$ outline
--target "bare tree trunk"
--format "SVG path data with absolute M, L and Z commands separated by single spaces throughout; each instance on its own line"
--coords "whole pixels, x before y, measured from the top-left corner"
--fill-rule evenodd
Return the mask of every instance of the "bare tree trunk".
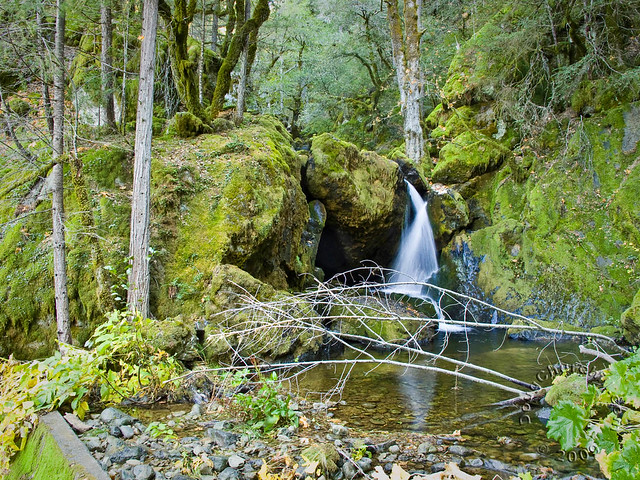
M 202 106 L 204 102 L 203 82 L 204 68 L 205 43 L 206 35 L 206 22 L 205 9 L 206 5 L 205 0 L 202 0 L 201 25 L 201 36 L 200 55 L 198 61 L 198 91 L 199 101 Z
M 397 0 L 386 0 L 391 34 L 393 58 L 400 95 L 401 106 L 404 122 L 405 150 L 408 157 L 415 163 L 419 163 L 424 153 L 424 142 L 421 124 L 421 101 L 423 94 L 423 84 L 420 63 L 420 42 L 422 34 L 419 28 L 419 13 L 421 6 L 421 0 L 406 0 L 403 7 L 404 29 L 400 18 Z
M 101 77 L 103 104 L 105 112 L 105 120 L 107 128 L 116 129 L 114 98 L 113 95 L 114 84 L 112 58 L 112 44 L 113 30 L 111 8 L 110 0 L 102 0 L 101 5 L 101 34 L 102 38 L 101 57 Z
M 126 111 L 127 101 L 126 94 L 127 74 L 128 52 L 129 29 L 130 7 L 129 1 L 125 1 L 124 9 L 126 13 L 125 20 L 125 31 L 123 35 L 124 38 L 123 43 L 123 57 L 122 80 L 121 99 L 120 122 L 121 131 L 123 135 L 126 131 Z
M 132 259 L 132 268 L 129 276 L 128 307 L 146 317 L 149 313 L 149 286 L 150 282 L 149 263 L 149 245 L 151 150 L 154 82 L 155 51 L 158 17 L 158 0 L 144 0 L 142 34 L 142 40 L 136 128 L 135 153 L 130 241 L 130 255 Z
M 220 0 L 214 0 L 213 5 L 212 33 L 211 37 L 212 47 L 211 47 L 214 52 L 218 52 L 218 38 L 219 20 L 219 16 Z
M 241 69 L 238 87 L 237 103 L 234 118 L 236 124 L 242 123 L 245 104 L 246 88 L 247 84 L 249 51 L 249 36 L 245 40 L 242 51 L 241 60 Z M 249 20 L 251 9 L 251 0 L 245 0 L 245 22 Z
M 46 68 L 47 48 L 47 41 L 42 28 L 42 16 L 39 8 L 36 13 L 36 29 L 38 37 L 38 45 L 37 49 L 40 66 L 42 81 L 42 90 L 44 110 L 49 132 L 52 137 L 54 128 L 53 121 L 53 117 L 49 87 L 49 81 L 48 68 Z
M 57 0 L 56 28 L 55 41 L 54 95 L 53 116 L 54 123 L 53 146 L 53 159 L 55 163 L 52 172 L 53 185 L 52 190 L 52 233 L 54 264 L 54 282 L 57 326 L 57 337 L 60 342 L 66 344 L 71 344 L 71 340 L 67 284 L 63 192 L 63 168 L 62 159 L 64 152 L 64 103 L 65 81 L 64 46 L 65 20 L 65 14 L 62 0 Z

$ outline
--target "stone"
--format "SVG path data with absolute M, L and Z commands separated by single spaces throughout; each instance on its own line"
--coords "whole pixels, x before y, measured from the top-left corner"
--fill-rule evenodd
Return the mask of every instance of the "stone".
M 155 478 L 155 472 L 151 466 L 146 464 L 136 465 L 138 466 L 133 467 L 133 474 L 136 480 L 150 480 Z
M 371 458 L 365 456 L 360 459 L 356 462 L 362 471 L 366 473 L 372 470 L 373 466 L 373 462 Z
M 126 446 L 116 452 L 112 455 L 110 457 L 111 462 L 118 464 L 122 464 L 131 459 L 136 459 L 140 460 L 144 458 L 146 454 L 146 452 L 144 448 L 140 446 L 134 446 L 132 447 Z
M 127 425 L 123 425 L 119 427 L 119 428 L 123 438 L 125 439 L 129 439 L 133 438 L 135 433 L 133 428 Z
M 228 463 L 229 467 L 236 469 L 240 468 L 241 467 L 245 464 L 245 459 L 236 454 L 232 454 L 228 459 Z
M 389 446 L 388 451 L 393 454 L 397 454 L 400 450 L 400 448 L 398 445 L 394 444 L 394 445 Z
M 222 448 L 231 448 L 235 445 L 239 438 L 238 434 L 217 429 L 211 428 L 207 430 L 207 434 L 213 441 L 216 445 Z
M 483 466 L 483 461 L 481 458 L 473 457 L 475 458 L 470 458 L 466 460 L 466 465 L 470 467 L 478 468 Z
M 449 454 L 454 455 L 460 456 L 462 457 L 471 455 L 473 452 L 472 450 L 466 447 L 459 445 L 453 445 L 449 447 L 448 452 Z
M 213 464 L 213 469 L 217 472 L 221 472 L 226 468 L 228 467 L 228 457 L 224 456 L 216 455 L 209 457 Z
M 98 451 L 103 449 L 103 447 L 102 443 L 98 437 L 83 437 L 82 440 L 90 451 L 93 452 Z
M 345 479 L 350 480 L 355 477 L 358 473 L 358 471 L 356 467 L 352 462 L 348 461 L 346 462 L 345 462 L 342 468 L 342 471 L 344 475 Z
M 235 469 L 231 467 L 227 467 L 222 471 L 218 474 L 218 480 L 239 480 L 240 478 L 240 473 Z
M 512 466 L 510 465 L 495 459 L 484 459 L 484 467 L 490 470 L 500 471 L 513 472 L 514 470 Z
M 133 421 L 133 417 L 130 416 L 118 409 L 114 407 L 108 407 L 102 411 L 99 418 L 102 423 L 109 424 L 113 422 L 118 419 L 125 419 L 127 418 Z
M 119 438 L 123 436 L 122 433 L 121 429 L 117 426 L 115 425 L 113 425 L 109 427 L 109 434 L 114 437 Z
M 345 437 L 349 434 L 349 430 L 346 426 L 339 424 L 331 424 L 331 433 L 339 437 Z

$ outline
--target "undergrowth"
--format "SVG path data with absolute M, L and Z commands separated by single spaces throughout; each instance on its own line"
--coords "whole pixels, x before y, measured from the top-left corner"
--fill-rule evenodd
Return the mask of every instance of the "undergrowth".
M 107 321 L 98 327 L 84 349 L 64 345 L 64 355 L 59 352 L 44 360 L 22 362 L 12 359 L 0 359 L 0 463 L 0 478 L 7 473 L 11 456 L 24 448 L 28 434 L 36 426 L 38 414 L 60 408 L 72 411 L 82 420 L 89 409 L 88 399 L 92 398 L 108 404 L 118 403 L 126 398 L 143 398 L 149 401 L 178 388 L 179 383 L 169 381 L 183 370 L 178 361 L 164 352 L 148 344 L 142 337 L 142 327 L 152 321 L 130 313 L 114 311 L 108 315 Z

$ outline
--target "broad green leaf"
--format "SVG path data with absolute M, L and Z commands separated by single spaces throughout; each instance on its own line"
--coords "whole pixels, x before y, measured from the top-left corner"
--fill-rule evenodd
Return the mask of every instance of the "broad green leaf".
M 552 411 L 547 426 L 548 429 L 547 436 L 558 441 L 564 450 L 568 450 L 579 445 L 580 440 L 584 437 L 584 429 L 587 424 L 588 414 L 584 408 L 564 399 L 557 404 Z

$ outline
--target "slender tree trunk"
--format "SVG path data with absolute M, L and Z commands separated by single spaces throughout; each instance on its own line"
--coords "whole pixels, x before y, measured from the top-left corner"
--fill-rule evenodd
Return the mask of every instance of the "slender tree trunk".
M 105 122 L 107 127 L 112 129 L 116 128 L 114 99 L 113 94 L 114 84 L 112 58 L 112 45 L 113 31 L 111 7 L 110 0 L 102 0 L 101 5 L 101 34 L 102 38 L 101 57 L 101 77 L 103 104 L 105 115 Z
M 201 27 L 201 36 L 200 55 L 198 61 L 198 90 L 199 102 L 202 106 L 204 102 L 204 87 L 203 83 L 204 67 L 205 43 L 206 35 L 206 22 L 205 9 L 206 5 L 205 0 L 202 0 Z
M 126 13 L 125 18 L 125 27 L 123 45 L 123 57 L 122 80 L 120 118 L 120 122 L 121 130 L 123 134 L 126 132 L 126 123 L 127 99 L 126 95 L 127 75 L 128 51 L 129 29 L 130 7 L 129 1 L 127 0 L 124 4 L 124 9 Z
M 146 318 L 149 314 L 149 286 L 150 282 L 149 261 L 149 245 L 151 154 L 155 53 L 158 16 L 158 0 L 144 0 L 143 12 L 142 39 L 136 130 L 134 171 L 130 239 L 130 255 L 132 259 L 132 265 L 129 277 L 128 306 L 132 311 L 137 311 Z
M 400 95 L 401 108 L 404 121 L 405 151 L 408 157 L 416 164 L 420 162 L 424 152 L 424 141 L 421 123 L 421 100 L 423 96 L 423 82 L 420 64 L 420 42 L 422 34 L 419 28 L 419 14 L 421 6 L 421 0 L 405 0 L 403 8 L 404 28 L 400 19 L 398 4 L 398 0 L 387 0 L 388 13 L 391 35 L 393 58 Z
M 52 223 L 52 233 L 54 264 L 54 282 L 57 326 L 57 337 L 60 342 L 66 344 L 71 344 L 71 337 L 67 285 L 64 216 L 63 189 L 63 165 L 62 160 L 64 152 L 64 103 L 65 81 L 64 46 L 65 22 L 65 14 L 63 0 L 57 0 L 55 44 L 54 95 L 53 116 L 54 123 L 53 146 L 53 159 L 55 163 L 52 172 Z
M 53 122 L 53 117 L 49 87 L 49 79 L 48 68 L 46 67 L 47 49 L 47 41 L 42 26 L 42 15 L 39 8 L 36 13 L 36 29 L 38 37 L 37 44 L 37 48 L 42 80 L 42 90 L 44 110 L 50 136 L 53 136 L 53 131 L 54 127 Z
M 269 4 L 268 0 L 258 0 L 252 16 L 239 27 L 231 40 L 228 51 L 218 72 L 215 91 L 214 92 L 211 106 L 209 112 L 211 118 L 215 118 L 222 109 L 224 105 L 224 98 L 231 88 L 231 74 L 238 62 L 244 49 L 245 43 L 251 34 L 256 34 L 263 23 L 268 19 L 270 12 Z M 251 56 L 250 50 L 248 65 L 250 64 Z M 239 17 L 236 21 L 240 21 Z
M 249 50 L 249 36 L 245 40 L 241 57 L 241 68 L 238 89 L 237 102 L 234 123 L 239 124 L 242 122 L 245 105 L 245 101 L 248 72 Z M 245 23 L 250 18 L 251 6 L 251 0 L 246 0 L 244 13 L 245 15 Z
M 214 0 L 213 5 L 212 28 L 211 41 L 212 45 L 211 47 L 214 52 L 218 52 L 218 40 L 219 20 L 219 16 L 220 0 Z

